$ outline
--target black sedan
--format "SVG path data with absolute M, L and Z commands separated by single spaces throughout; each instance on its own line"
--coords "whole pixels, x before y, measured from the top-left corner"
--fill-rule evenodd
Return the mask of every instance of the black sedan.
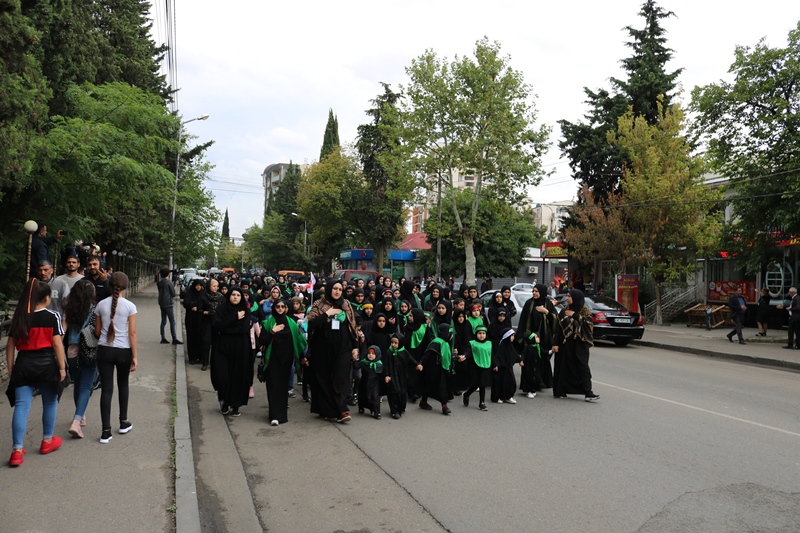
M 607 296 L 587 296 L 585 298 L 585 304 L 591 310 L 594 326 L 594 339 L 612 340 L 617 346 L 626 346 L 632 339 L 642 339 L 644 332 L 644 324 L 641 314 L 631 312 L 620 303 Z M 558 307 L 561 308 L 566 305 L 566 295 L 562 294 L 558 296 Z

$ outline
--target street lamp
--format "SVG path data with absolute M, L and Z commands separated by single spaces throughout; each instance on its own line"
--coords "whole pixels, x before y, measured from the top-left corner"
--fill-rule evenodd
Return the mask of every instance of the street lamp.
M 28 235 L 27 259 L 26 268 L 26 282 L 30 277 L 30 266 L 31 258 L 32 240 L 33 234 L 37 232 L 38 228 L 38 224 L 34 220 L 29 220 L 24 223 L 24 228 Z
M 113 265 L 114 271 L 115 271 L 119 270 L 117 260 L 118 251 L 114 249 L 115 250 L 112 250 L 113 261 Z
M 179 182 L 180 160 L 182 135 L 182 126 L 191 122 L 199 120 L 202 121 L 209 119 L 209 114 L 204 114 L 204 115 L 182 122 L 179 129 L 178 142 L 179 142 L 176 159 L 175 184 L 172 211 L 172 218 L 170 240 L 169 265 L 170 270 L 174 270 L 174 264 L 173 260 L 174 256 L 174 237 L 175 229 L 176 207 L 177 197 Z
M 306 261 L 308 261 L 307 242 L 307 222 L 304 218 L 303 220 L 304 224 L 304 239 L 303 243 L 304 257 Z M 301 218 L 297 213 L 293 212 L 289 213 L 295 217 L 299 219 Z

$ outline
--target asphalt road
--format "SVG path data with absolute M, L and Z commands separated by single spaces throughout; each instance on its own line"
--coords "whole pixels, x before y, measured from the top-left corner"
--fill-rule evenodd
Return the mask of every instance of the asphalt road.
M 268 531 L 402 531 L 503 532 L 508 531 L 657 532 L 690 531 L 723 532 L 756 531 L 797 532 L 800 525 L 800 374 L 636 346 L 621 348 L 607 345 L 594 347 L 590 363 L 600 401 L 591 405 L 579 397 L 557 400 L 548 391 L 533 400 L 517 395 L 517 405 L 490 404 L 488 413 L 477 411 L 477 393 L 468 409 L 456 397 L 450 417 L 412 407 L 400 421 L 354 415 L 353 423 L 342 425 L 319 421 L 299 398 L 290 400 L 290 423 L 273 428 L 266 421 L 266 394 L 258 383 L 255 398 L 239 418 L 227 420 L 239 460 L 212 443 L 230 440 L 203 372 L 190 367 L 190 398 L 195 394 L 193 428 L 201 437 L 197 457 L 220 457 L 232 465 L 222 477 L 207 459 L 198 465 L 202 509 L 220 509 L 216 520 L 204 519 L 205 531 L 227 530 L 255 524 Z M 253 511 L 225 512 L 225 499 L 243 503 Z M 225 480 L 233 469 L 236 480 Z

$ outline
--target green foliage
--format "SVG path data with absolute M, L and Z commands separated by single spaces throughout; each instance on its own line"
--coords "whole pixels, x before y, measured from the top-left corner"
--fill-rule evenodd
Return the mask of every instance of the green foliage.
M 645 20 L 644 29 L 638 30 L 630 26 L 625 27 L 631 39 L 626 45 L 632 49 L 632 56 L 621 61 L 628 80 L 611 78 L 613 93 L 602 89 L 594 91 L 584 87 L 589 107 L 584 122 L 572 123 L 566 120 L 559 121 L 563 137 L 559 144 L 562 154 L 569 159 L 574 178 L 589 187 L 596 201 L 602 203 L 607 196 L 617 191 L 624 166 L 628 160 L 623 148 L 608 145 L 607 135 L 616 130 L 619 119 L 631 105 L 635 116 L 643 115 L 649 124 L 658 123 L 657 97 L 663 97 L 663 106 L 669 106 L 674 94 L 677 78 L 683 69 L 667 73 L 665 67 L 672 57 L 672 50 L 666 47 L 666 32 L 660 25 L 661 20 L 675 15 L 654 4 L 654 0 L 646 0 L 638 14 Z
M 124 82 L 166 99 L 168 94 L 163 76 L 158 75 L 160 61 L 166 50 L 156 47 L 149 34 L 151 24 L 148 19 L 149 2 L 145 0 L 124 0 L 88 1 L 24 0 L 23 12 L 33 23 L 42 36 L 37 51 L 37 57 L 54 95 L 50 103 L 50 114 L 65 115 L 70 113 L 67 94 L 70 86 L 87 82 L 97 85 L 112 82 Z
M 475 234 L 476 275 L 480 277 L 514 277 L 521 267 L 526 248 L 539 246 L 544 239 L 545 227 L 536 225 L 533 209 L 519 210 L 500 200 L 489 198 L 480 203 Z M 442 211 L 442 222 L 440 226 L 435 208 L 423 226 L 432 249 L 420 251 L 420 267 L 434 272 L 436 265 L 436 242 L 438 235 L 442 236 L 442 250 L 441 259 L 443 278 L 449 275 L 460 276 L 464 271 L 464 243 L 457 229 L 452 211 L 446 208 Z M 460 215 L 466 217 L 471 209 L 472 195 L 468 190 L 453 190 Z
M 729 180 L 728 188 L 734 192 L 733 216 L 726 228 L 726 249 L 737 252 L 751 273 L 760 270 L 774 246 L 776 236 L 800 235 L 800 212 L 797 208 L 797 195 L 800 190 L 800 160 L 798 149 L 800 145 L 800 22 L 789 32 L 787 46 L 783 48 L 769 48 L 763 39 L 753 47 L 736 47 L 734 61 L 729 70 L 734 76 L 733 82 L 722 81 L 693 89 L 691 109 L 698 117 L 692 129 L 696 139 L 705 143 L 713 169 Z
M 411 201 L 415 185 L 412 175 L 403 169 L 392 165 L 392 161 L 398 145 L 396 108 L 400 95 L 393 92 L 388 84 L 383 84 L 384 92 L 372 101 L 374 107 L 365 112 L 373 119 L 371 123 L 359 126 L 356 147 L 363 169 L 363 179 L 354 183 L 355 189 L 350 189 L 347 200 L 352 204 L 351 211 L 357 215 L 353 219 L 353 228 L 363 237 L 363 243 L 375 249 L 378 255 L 378 267 L 381 272 L 383 268 L 384 253 L 398 238 L 403 231 L 405 216 L 404 205 Z
M 280 183 L 280 187 L 274 197 L 270 202 L 272 208 L 272 212 L 279 214 L 284 218 L 284 222 L 289 235 L 293 235 L 302 234 L 304 227 L 303 221 L 291 213 L 298 213 L 297 200 L 298 189 L 301 179 L 301 174 L 300 167 L 290 161 L 283 178 Z
M 677 104 L 664 110 L 658 123 L 651 126 L 643 116 L 634 117 L 632 109 L 620 118 L 617 132 L 609 133 L 609 142 L 626 150 L 631 164 L 626 166 L 619 193 L 610 194 L 602 205 L 595 204 L 587 187 L 583 189 L 585 203 L 573 209 L 579 223 L 565 229 L 565 241 L 570 250 L 570 256 L 587 265 L 599 260 L 616 259 L 628 266 L 646 268 L 654 283 L 658 295 L 661 282 L 675 280 L 696 270 L 696 258 L 709 254 L 717 246 L 720 223 L 719 213 L 713 210 L 721 199 L 721 193 L 706 186 L 702 178 L 704 163 L 702 159 L 691 154 L 691 147 L 684 135 L 684 113 Z M 657 108 L 662 113 L 659 98 Z M 660 322 L 660 302 L 657 314 Z
M 329 115 L 324 134 L 323 143 L 320 154 L 320 162 L 328 155 L 333 152 L 335 148 L 340 146 L 338 127 L 338 119 L 333 114 L 332 109 L 329 110 Z
M 319 252 L 322 264 L 330 264 L 330 259 L 337 259 L 340 251 L 349 245 L 357 243 L 353 229 L 353 220 L 358 214 L 351 211 L 350 199 L 353 188 L 363 181 L 363 176 L 354 157 L 342 152 L 341 147 L 336 147 L 328 156 L 313 165 L 303 174 L 297 197 L 298 212 L 304 220 L 308 221 L 309 235 L 309 247 Z
M 50 93 L 34 55 L 39 36 L 27 18 L 22 15 L 18 0 L 0 0 L 0 201 L 5 193 L 18 191 L 24 188 L 31 178 L 30 173 L 34 156 L 34 143 L 39 131 L 47 117 L 47 103 Z
M 452 188 L 451 178 L 458 170 L 475 176 L 471 207 L 466 217 L 462 217 L 455 202 L 456 195 L 451 195 L 455 223 L 464 242 L 465 270 L 468 278 L 473 279 L 475 275 L 475 256 L 473 247 L 480 203 L 485 197 L 513 201 L 525 196 L 525 187 L 537 184 L 543 175 L 540 158 L 546 149 L 549 130 L 546 125 L 534 130 L 536 115 L 531 87 L 525 84 L 521 73 L 511 68 L 508 56 L 500 56 L 500 45 L 485 38 L 476 43 L 473 57 L 457 57 L 450 63 L 441 61 L 431 49 L 415 60 L 406 70 L 410 79 L 401 108 L 400 131 L 403 147 L 395 159 L 407 160 L 409 171 L 423 177 L 421 185 L 430 190 L 436 190 L 439 183 L 447 189 Z
M 285 217 L 278 213 L 273 213 L 264 218 L 263 226 L 254 225 L 246 230 L 243 236 L 246 243 L 246 250 L 245 254 L 253 263 L 262 265 L 268 270 L 272 271 L 280 269 L 303 270 L 308 270 L 309 264 L 303 254 L 303 237 L 302 232 L 299 236 L 290 232 L 288 225 L 291 217 Z

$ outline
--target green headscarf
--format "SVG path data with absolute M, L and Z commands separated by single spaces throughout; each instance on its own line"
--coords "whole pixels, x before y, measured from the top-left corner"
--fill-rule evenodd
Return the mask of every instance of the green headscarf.
M 300 365 L 299 361 L 307 344 L 307 342 L 303 335 L 299 333 L 299 329 L 296 322 L 292 318 L 287 318 L 287 323 L 292 336 L 292 340 L 295 362 L 296 369 L 300 371 Z M 270 316 L 262 322 L 263 328 L 270 332 L 276 323 L 274 316 Z M 271 356 L 272 344 L 271 342 L 267 347 L 263 355 L 265 366 L 269 361 Z

